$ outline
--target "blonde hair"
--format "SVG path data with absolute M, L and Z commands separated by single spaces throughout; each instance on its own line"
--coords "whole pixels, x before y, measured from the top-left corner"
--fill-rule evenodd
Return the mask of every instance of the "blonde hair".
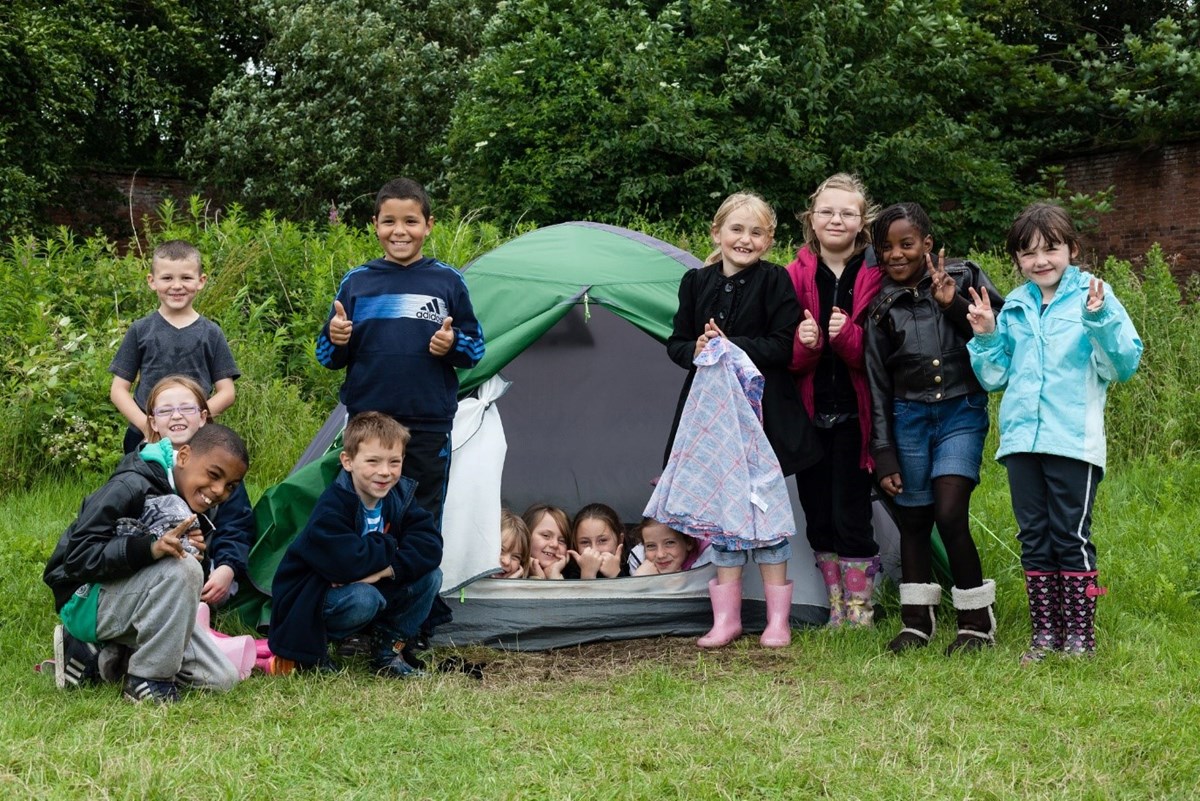
M 731 214 L 742 209 L 747 209 L 758 218 L 763 227 L 767 229 L 768 235 L 773 239 L 777 223 L 777 217 L 771 206 L 758 194 L 751 192 L 738 192 L 727 197 L 720 206 L 714 216 L 711 229 L 714 234 L 719 231 Z M 718 246 L 705 260 L 705 265 L 713 264 L 721 259 L 721 251 Z
M 501 510 L 500 530 L 502 547 L 505 536 L 512 535 L 516 540 L 515 552 L 517 553 L 521 567 L 527 573 L 530 567 L 530 549 L 531 551 L 529 529 L 524 520 L 513 512 L 505 508 Z
M 168 375 L 157 382 L 153 387 L 147 398 L 145 409 L 147 417 L 147 427 L 148 433 L 146 439 L 147 443 L 156 443 L 162 439 L 162 435 L 151 425 L 154 407 L 159 396 L 171 387 L 178 386 L 191 392 L 201 413 L 201 419 L 208 421 L 211 415 L 202 387 L 192 378 L 182 375 Z
M 828 188 L 858 194 L 862 200 L 860 210 L 863 216 L 862 225 L 856 236 L 853 251 L 854 255 L 861 253 L 871 242 L 870 227 L 879 209 L 870 199 L 864 183 L 857 175 L 849 173 L 836 173 L 823 180 L 809 197 L 809 205 L 805 211 L 797 213 L 797 218 L 802 224 L 805 245 L 816 255 L 820 256 L 820 244 L 816 236 L 812 220 L 817 197 Z

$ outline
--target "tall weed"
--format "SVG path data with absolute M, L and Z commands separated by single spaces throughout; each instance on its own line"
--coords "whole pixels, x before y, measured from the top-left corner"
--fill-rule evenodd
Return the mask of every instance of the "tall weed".
M 313 356 L 313 343 L 344 273 L 381 254 L 373 229 L 336 223 L 299 225 L 268 214 L 251 218 L 235 205 L 219 215 L 194 198 L 185 208 L 163 204 L 159 221 L 144 231 L 149 247 L 123 255 L 105 238 L 78 239 L 64 230 L 47 239 L 13 239 L 0 252 L 0 310 L 11 329 L 0 345 L 0 488 L 26 485 L 41 475 L 109 469 L 118 457 L 125 424 L 108 399 L 108 363 L 129 323 L 157 308 L 157 300 L 144 283 L 155 243 L 181 237 L 199 246 L 209 282 L 196 301 L 198 310 L 221 325 L 242 371 L 236 402 L 222 419 L 248 438 L 255 459 L 254 482 L 265 486 L 285 474 L 334 404 L 343 374 L 320 367 Z M 1125 262 L 1110 260 L 1097 269 L 1128 309 L 1147 346 L 1141 369 L 1132 381 L 1110 391 L 1109 448 L 1116 458 L 1175 457 L 1191 451 L 1200 439 L 1200 412 L 1191 402 L 1200 384 L 1200 350 L 1192 346 L 1200 337 L 1195 288 L 1184 297 L 1157 247 L 1147 255 L 1145 270 L 1139 275 Z M 531 226 L 507 231 L 474 215 L 452 210 L 432 228 L 425 252 L 459 268 Z M 704 258 L 711 246 L 707 231 L 639 220 L 632 225 Z M 1003 292 L 1020 281 L 1006 256 L 993 252 L 973 254 Z M 770 253 L 773 261 L 790 261 L 795 244 L 780 245 Z

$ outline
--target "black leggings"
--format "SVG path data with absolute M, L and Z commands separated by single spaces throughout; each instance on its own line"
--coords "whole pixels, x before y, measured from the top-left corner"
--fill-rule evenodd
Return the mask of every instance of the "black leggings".
M 969 527 L 969 499 L 976 483 L 963 476 L 948 475 L 934 478 L 932 483 L 935 502 L 931 505 L 915 507 L 895 506 L 896 515 L 901 534 L 901 569 L 903 583 L 929 583 L 933 581 L 931 533 L 935 523 L 946 551 L 955 586 L 962 590 L 980 587 L 983 582 L 982 567 Z

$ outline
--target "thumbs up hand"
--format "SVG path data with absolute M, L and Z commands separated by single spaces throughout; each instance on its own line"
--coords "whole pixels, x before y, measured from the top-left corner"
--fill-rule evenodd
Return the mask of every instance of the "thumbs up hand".
M 329 339 L 332 344 L 339 347 L 347 345 L 351 338 L 353 323 L 348 317 L 341 301 L 335 300 L 333 305 L 335 312 L 329 323 Z
M 436 357 L 440 357 L 444 356 L 449 352 L 455 341 L 456 335 L 452 327 L 452 317 L 448 316 L 444 318 L 441 326 L 433 335 L 429 344 L 429 352 Z
M 804 318 L 799 324 L 797 331 L 797 338 L 801 345 L 806 347 L 815 349 L 818 345 L 820 337 L 820 329 L 810 310 L 804 309 Z
M 828 333 L 831 340 L 836 339 L 842 330 L 847 320 L 847 315 L 845 311 L 836 306 L 833 306 L 828 328 Z

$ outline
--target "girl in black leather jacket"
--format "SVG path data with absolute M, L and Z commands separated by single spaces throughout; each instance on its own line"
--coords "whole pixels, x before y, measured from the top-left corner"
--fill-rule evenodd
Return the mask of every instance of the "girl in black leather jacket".
M 990 610 L 995 598 L 995 582 L 983 578 L 979 557 L 970 533 L 968 513 L 970 494 L 978 481 L 984 440 L 988 427 L 987 398 L 972 370 L 966 345 L 973 333 L 967 318 L 969 288 L 988 293 L 994 303 L 1002 299 L 982 270 L 971 261 L 946 262 L 942 251 L 934 262 L 930 219 L 916 203 L 900 203 L 883 210 L 872 225 L 872 238 L 886 278 L 869 309 L 865 358 L 872 399 L 871 451 L 881 488 L 894 499 L 901 536 L 901 615 L 904 628 L 888 647 L 895 652 L 927 645 L 935 633 L 935 612 L 942 588 L 933 581 L 931 534 L 935 522 L 948 556 L 955 585 L 952 592 L 958 619 L 958 632 L 946 654 L 994 644 L 995 619 Z

